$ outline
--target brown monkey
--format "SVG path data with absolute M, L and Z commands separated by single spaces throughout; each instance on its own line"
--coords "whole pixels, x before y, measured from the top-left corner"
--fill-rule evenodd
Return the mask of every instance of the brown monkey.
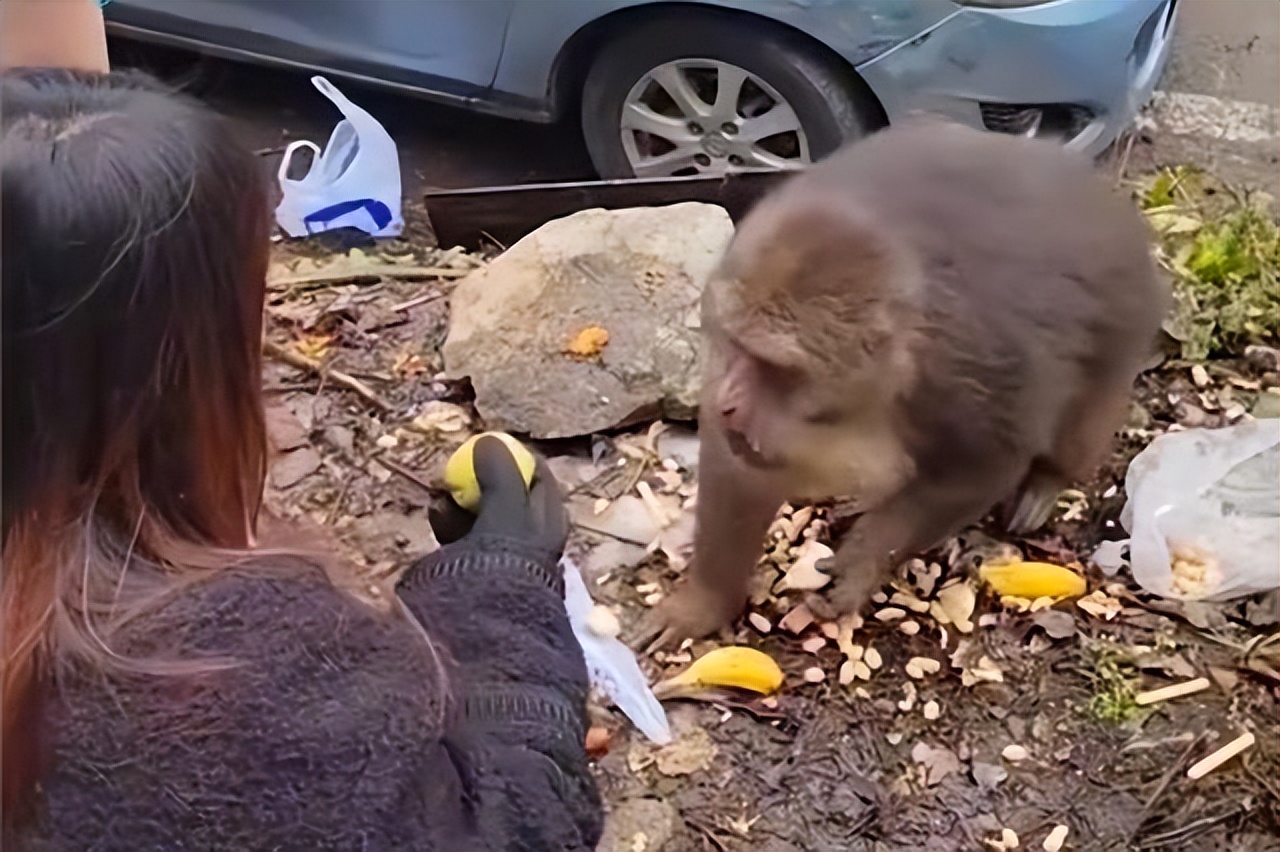
M 694 555 L 686 582 L 641 627 L 640 638 L 705 635 L 740 614 L 767 529 L 782 503 L 848 496 L 862 513 L 827 565 L 835 580 L 830 602 L 841 612 L 860 609 L 898 561 L 933 546 L 1010 498 L 1009 530 L 1027 532 L 1045 523 L 1063 486 L 1088 475 L 1102 462 L 1126 414 L 1133 381 L 1150 352 L 1171 297 L 1149 254 L 1149 233 L 1142 216 L 1081 158 L 1053 142 L 998 135 L 931 120 L 916 120 L 850 145 L 781 186 L 744 219 L 703 296 L 704 382 L 699 419 L 701 445 Z

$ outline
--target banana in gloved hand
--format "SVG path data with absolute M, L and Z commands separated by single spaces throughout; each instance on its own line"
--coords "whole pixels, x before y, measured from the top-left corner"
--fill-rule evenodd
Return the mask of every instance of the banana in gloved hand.
M 458 448 L 447 460 L 444 471 L 444 482 L 455 502 L 464 509 L 474 512 L 480 505 L 481 493 L 474 466 L 474 446 L 481 437 L 490 436 L 500 439 L 508 447 L 520 470 L 527 488 L 531 484 L 537 464 L 532 453 L 514 437 L 504 432 L 486 432 L 471 437 Z

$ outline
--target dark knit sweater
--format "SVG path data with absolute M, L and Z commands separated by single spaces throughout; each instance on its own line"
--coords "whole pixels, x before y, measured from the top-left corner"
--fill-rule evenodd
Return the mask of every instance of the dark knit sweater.
M 448 677 L 442 693 L 432 651 L 408 619 L 380 616 L 333 587 L 320 571 L 236 570 L 189 587 L 115 635 L 112 643 L 123 655 L 174 658 L 233 657 L 239 665 L 190 675 L 60 675 L 46 725 L 53 762 L 41 782 L 38 816 L 23 845 L 34 852 L 186 850 L 348 852 L 593 849 L 600 833 L 601 805 L 584 751 L 587 673 L 564 611 L 562 575 L 554 562 L 503 540 L 471 537 L 426 557 L 407 571 L 398 593 L 427 631 Z

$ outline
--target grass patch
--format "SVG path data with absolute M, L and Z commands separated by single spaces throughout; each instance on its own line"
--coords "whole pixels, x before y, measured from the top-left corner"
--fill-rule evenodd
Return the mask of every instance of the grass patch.
M 1142 709 L 1135 701 L 1137 673 L 1133 660 L 1116 645 L 1102 644 L 1090 648 L 1093 661 L 1091 676 L 1094 692 L 1087 706 L 1088 715 L 1096 721 L 1114 725 L 1126 724 L 1138 716 Z
M 1280 234 L 1269 197 L 1259 193 L 1240 193 L 1193 167 L 1162 170 L 1139 187 L 1138 200 L 1160 238 L 1157 258 L 1174 279 L 1175 309 L 1165 329 L 1181 343 L 1183 359 L 1194 360 L 1240 354 L 1248 344 L 1280 345 Z

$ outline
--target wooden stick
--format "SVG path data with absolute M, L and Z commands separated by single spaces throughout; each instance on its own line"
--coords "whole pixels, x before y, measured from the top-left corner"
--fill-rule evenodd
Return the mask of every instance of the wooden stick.
M 271 341 L 264 341 L 263 350 L 266 355 L 288 365 L 331 380 L 338 385 L 352 391 L 383 411 L 393 411 L 393 406 L 384 400 L 366 384 L 344 372 L 326 367 L 321 362 L 285 348 Z
M 1199 692 L 1209 688 L 1210 681 L 1203 677 L 1166 687 L 1139 693 L 1135 697 L 1135 701 L 1139 706 L 1147 705 Z
M 268 280 L 268 286 L 275 289 L 346 283 L 373 283 L 384 278 L 408 281 L 438 278 L 460 278 L 469 274 L 472 270 L 437 267 L 400 266 L 388 264 L 384 266 L 369 267 L 362 269 L 319 270 L 298 275 L 276 277 Z
M 1187 778 L 1194 780 L 1201 778 L 1235 756 L 1254 745 L 1255 737 L 1252 732 L 1247 732 L 1199 761 L 1188 769 Z
M 420 488 L 431 496 L 440 496 L 448 494 L 448 490 L 431 484 L 412 471 L 397 463 L 380 456 L 373 456 L 372 459 L 389 471 L 398 475 Z
M 439 300 L 446 295 L 443 293 L 432 293 L 419 296 L 393 306 L 389 309 L 394 312 L 403 312 L 422 305 Z

